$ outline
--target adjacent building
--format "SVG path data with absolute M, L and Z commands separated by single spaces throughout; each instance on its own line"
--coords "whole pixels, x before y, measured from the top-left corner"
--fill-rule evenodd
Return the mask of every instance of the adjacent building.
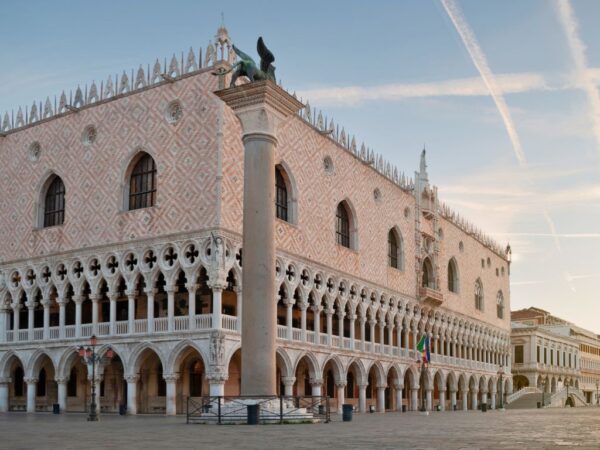
M 213 93 L 229 82 L 226 72 L 235 58 L 227 31 L 223 27 L 206 50 L 117 76 L 2 117 L 0 132 L 0 410 L 39 411 L 58 403 L 63 411 L 81 411 L 88 407 L 91 383 L 96 383 L 101 411 L 116 411 L 123 403 L 130 413 L 184 413 L 187 398 L 211 395 L 239 396 L 243 273 L 242 222 L 244 180 L 243 151 L 240 126 L 233 112 Z M 439 201 L 437 189 L 428 179 L 425 150 L 412 177 L 401 172 L 307 104 L 301 113 L 280 126 L 276 159 L 276 280 L 271 301 L 277 304 L 277 378 L 281 395 L 330 396 L 335 408 L 350 402 L 363 412 L 372 404 L 380 411 L 418 408 L 423 397 L 427 408 L 476 408 L 482 401 L 495 408 L 499 393 L 511 392 L 509 250 L 501 247 Z M 101 356 L 111 347 L 116 356 L 103 361 L 94 380 L 75 350 L 97 335 Z M 431 340 L 431 365 L 421 373 L 416 341 L 426 332 Z
M 515 391 L 527 387 L 535 387 L 549 394 L 554 394 L 568 386 L 572 388 L 572 392 L 581 392 L 584 403 L 596 405 L 600 401 L 597 395 L 600 387 L 600 337 L 592 332 L 581 328 L 542 309 L 531 307 L 511 312 L 512 327 L 511 338 L 513 365 L 513 380 Z

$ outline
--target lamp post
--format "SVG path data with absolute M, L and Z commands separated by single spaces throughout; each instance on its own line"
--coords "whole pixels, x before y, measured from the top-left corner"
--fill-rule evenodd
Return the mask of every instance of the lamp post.
M 87 419 L 89 421 L 98 421 L 96 398 L 96 364 L 102 361 L 108 361 L 115 355 L 110 346 L 103 356 L 99 357 L 96 353 L 97 340 L 95 335 L 92 335 L 90 339 L 90 345 L 86 349 L 82 346 L 79 347 L 78 352 L 82 359 L 82 363 L 88 365 L 92 364 L 92 378 L 91 397 L 90 412 Z
M 421 405 L 420 412 L 427 412 L 426 408 L 425 379 L 425 361 L 422 359 L 420 359 L 421 365 Z M 418 358 L 417 363 L 418 364 L 419 363 L 419 359 Z
M 596 387 L 596 394 L 597 406 L 600 405 L 600 396 L 599 391 L 600 385 L 600 381 L 596 381 L 595 385 Z
M 499 396 L 500 394 L 499 401 L 499 410 L 504 410 L 503 401 L 503 380 L 504 370 L 502 365 L 500 365 L 498 372 L 498 373 L 500 380 L 500 391 Z
M 545 407 L 545 390 L 547 382 L 547 380 L 545 377 L 542 381 L 542 407 Z

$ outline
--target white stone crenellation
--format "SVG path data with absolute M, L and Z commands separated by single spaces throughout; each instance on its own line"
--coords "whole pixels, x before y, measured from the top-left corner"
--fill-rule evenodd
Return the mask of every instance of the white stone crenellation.
M 169 61 L 165 57 L 162 62 L 157 58 L 152 66 L 148 64 L 145 68 L 141 63 L 137 70 L 124 71 L 120 74 L 111 75 L 98 84 L 94 81 L 89 85 L 79 86 L 68 94 L 63 90 L 59 97 L 54 96 L 53 101 L 48 96 L 45 101 L 34 101 L 30 107 L 18 107 L 17 111 L 5 112 L 0 121 L 0 137 L 40 122 L 80 110 L 81 108 L 126 95 L 138 92 L 147 88 L 173 82 L 183 77 L 190 76 L 198 72 L 214 66 L 219 62 L 225 61 L 231 64 L 235 61 L 236 55 L 232 48 L 231 42 L 227 34 L 221 35 L 221 28 L 215 37 L 215 42 L 210 41 L 203 52 L 201 47 L 197 52 L 191 47 L 187 53 L 181 52 L 179 57 L 174 53 Z

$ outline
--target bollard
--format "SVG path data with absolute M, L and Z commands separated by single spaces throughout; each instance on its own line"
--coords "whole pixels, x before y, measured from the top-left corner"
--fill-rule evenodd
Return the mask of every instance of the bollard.
M 482 403 L 481 406 L 481 411 L 485 413 L 486 411 L 487 413 L 487 405 L 486 403 Z
M 60 414 L 60 405 L 58 403 L 54 403 L 53 406 L 53 414 Z

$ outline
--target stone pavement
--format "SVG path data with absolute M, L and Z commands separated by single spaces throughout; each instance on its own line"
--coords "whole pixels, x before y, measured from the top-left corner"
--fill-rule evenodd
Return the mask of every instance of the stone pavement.
M 307 449 L 512 449 L 600 449 L 600 408 L 567 409 L 525 410 L 477 412 L 457 412 L 431 413 L 428 417 L 416 413 L 356 414 L 352 423 L 343 423 L 338 415 L 331 424 L 277 425 L 254 426 L 240 425 L 185 425 L 185 417 L 138 416 L 123 417 L 105 414 L 98 423 L 88 423 L 83 414 L 69 414 L 57 416 L 46 414 L 7 413 L 0 414 L 0 449 L 118 449 Z

